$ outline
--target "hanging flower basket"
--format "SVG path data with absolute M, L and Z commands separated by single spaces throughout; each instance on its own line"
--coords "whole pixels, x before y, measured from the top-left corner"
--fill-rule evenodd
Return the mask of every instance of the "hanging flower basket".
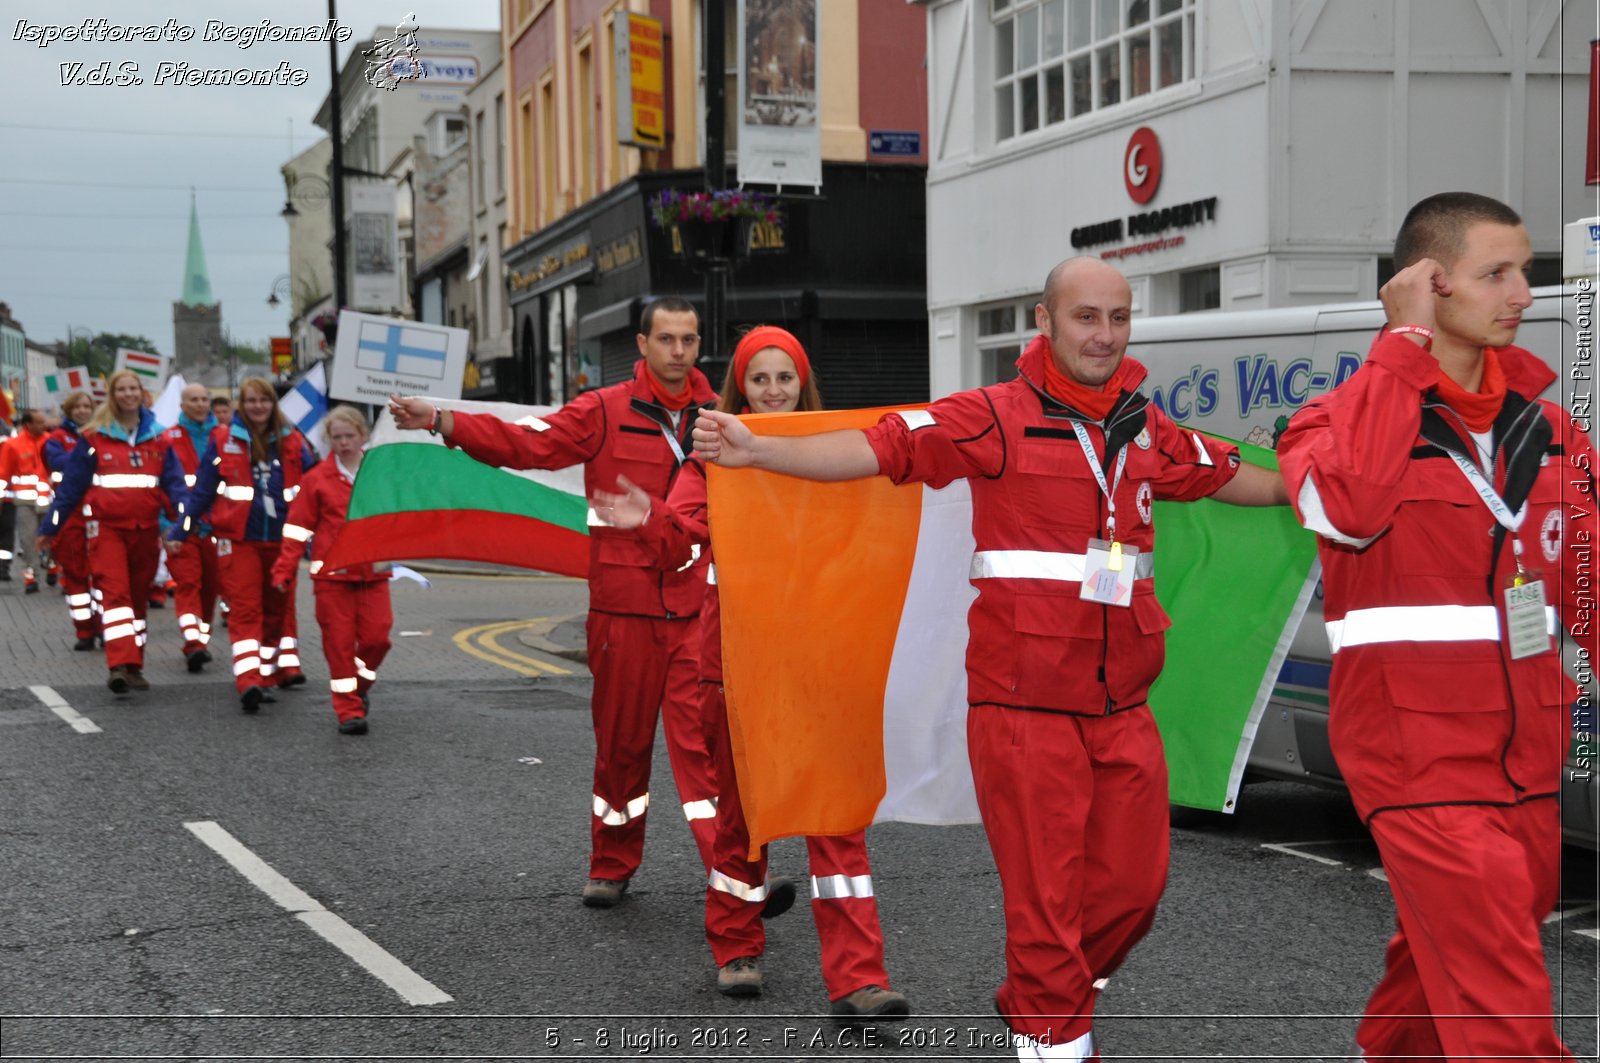
M 782 216 L 770 197 L 758 192 L 730 189 L 713 192 L 683 192 L 669 189 L 661 192 L 650 201 L 651 218 L 656 227 L 669 231 L 676 230 L 684 257 L 697 263 L 715 259 L 732 260 L 743 258 L 749 246 L 751 226 L 759 221 L 782 228 Z

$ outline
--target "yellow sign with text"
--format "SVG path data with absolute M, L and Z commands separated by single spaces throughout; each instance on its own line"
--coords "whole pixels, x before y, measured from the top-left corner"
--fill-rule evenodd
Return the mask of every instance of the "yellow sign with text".
M 617 106 L 617 135 L 619 143 L 654 149 L 664 147 L 665 138 L 664 35 L 661 20 L 629 12 L 618 12 L 615 35 L 615 58 Z

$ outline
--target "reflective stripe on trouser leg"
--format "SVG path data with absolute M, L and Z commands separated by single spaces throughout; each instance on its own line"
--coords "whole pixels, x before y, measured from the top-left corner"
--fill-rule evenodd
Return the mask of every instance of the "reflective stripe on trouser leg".
M 91 639 L 99 632 L 94 595 L 91 589 L 87 545 L 81 519 L 72 519 L 55 535 L 52 547 L 52 555 L 61 568 L 60 582 L 77 639 Z
M 279 638 L 278 646 L 277 667 L 284 670 L 299 670 L 300 664 L 297 649 L 297 640 L 294 636 L 284 635 Z
M 646 793 L 632 799 L 620 808 L 611 805 L 598 795 L 592 797 L 592 814 L 607 827 L 621 827 L 643 817 L 649 806 L 649 794 Z
M 391 648 L 390 633 L 393 621 L 389 579 L 378 579 L 354 584 L 356 645 L 355 654 L 356 671 L 363 692 L 370 688 L 377 678 L 377 671 Z
M 356 601 L 355 585 L 346 581 L 313 580 L 315 615 L 322 637 L 322 648 L 329 675 L 337 678 L 330 685 L 330 695 L 333 711 L 340 722 L 366 715 L 360 696 L 361 683 L 355 655 L 356 635 Z
M 738 957 L 760 955 L 764 950 L 765 932 L 760 913 L 766 898 L 767 850 L 763 845 L 754 861 L 748 858 L 748 832 L 735 780 L 723 689 L 718 683 L 700 683 L 703 719 L 709 736 L 715 775 L 720 783 L 713 846 L 714 869 L 709 876 L 705 902 L 705 925 L 707 939 L 715 964 L 719 967 Z M 747 887 L 756 882 L 747 901 L 739 892 L 719 886 L 719 881 Z
M 1086 1033 L 1067 1043 L 1057 1045 L 1044 1043 L 1035 1038 L 1023 1035 L 1013 1035 L 1012 1041 L 1016 1047 L 1018 1059 L 1026 1061 L 1039 1060 L 1084 1061 L 1094 1058 L 1094 1051 L 1092 1033 Z
M 868 985 L 890 986 L 884 959 L 884 943 L 863 832 L 837 837 L 808 837 L 806 841 L 811 875 L 812 909 L 821 948 L 822 971 L 829 1000 L 837 1000 Z
M 700 625 L 698 619 L 682 620 L 654 620 L 656 643 L 667 656 L 660 709 L 674 780 L 704 868 L 708 874 L 712 866 L 717 814 L 718 787 L 702 705 L 699 660 Z
M 89 559 L 94 585 L 103 605 L 102 634 L 105 641 L 107 667 L 142 668 L 143 660 L 138 637 L 145 597 L 154 576 L 159 549 L 159 528 L 119 529 L 102 525 L 99 534 L 88 542 Z M 140 600 L 135 604 L 135 587 Z
M 270 684 L 262 668 L 269 648 L 275 649 L 277 631 L 273 631 L 269 641 L 264 630 L 265 617 L 264 608 L 264 565 L 270 572 L 270 562 L 265 562 L 259 544 L 242 540 L 233 540 L 229 554 L 218 559 L 222 591 L 232 606 L 229 631 L 232 643 L 236 689 L 242 693 L 249 687 Z
M 168 568 L 177 585 L 174 597 L 180 617 L 185 653 L 208 646 L 211 636 L 210 620 L 214 614 L 219 588 L 219 572 L 215 541 L 209 536 L 191 535 L 176 554 L 168 558 Z M 192 623 L 182 624 L 184 618 L 190 618 Z

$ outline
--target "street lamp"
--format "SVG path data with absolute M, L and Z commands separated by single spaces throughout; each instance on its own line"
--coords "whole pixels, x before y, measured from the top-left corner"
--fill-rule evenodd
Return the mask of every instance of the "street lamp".
M 328 182 L 324 179 L 313 175 L 295 173 L 291 171 L 285 173 L 287 196 L 285 204 L 280 213 L 286 220 L 291 220 L 299 216 L 301 212 L 295 205 L 296 199 L 307 205 L 321 204 L 329 198 L 330 190 Z
M 291 278 L 289 274 L 284 274 L 273 280 L 269 296 L 266 300 L 267 306 L 275 308 L 281 303 L 280 295 L 287 297 L 290 293 Z

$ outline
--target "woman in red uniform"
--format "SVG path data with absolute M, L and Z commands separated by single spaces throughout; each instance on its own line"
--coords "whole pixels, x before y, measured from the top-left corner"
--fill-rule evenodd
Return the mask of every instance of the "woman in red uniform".
M 766 849 L 755 862 L 747 858 L 749 837 L 736 785 L 721 667 L 721 627 L 713 564 L 707 568 L 710 589 L 701 615 L 701 686 L 704 713 L 720 788 L 713 864 L 706 893 L 706 933 L 718 970 L 718 990 L 729 996 L 759 996 L 764 982 L 758 960 L 764 949 L 763 909 L 768 897 Z M 813 909 L 821 945 L 823 976 L 833 1015 L 858 1017 L 901 1017 L 911 1013 L 905 996 L 888 988 L 883 943 L 863 832 L 840 837 L 808 837 Z M 799 341 L 784 329 L 763 325 L 748 332 L 737 345 L 723 385 L 718 409 L 740 413 L 781 413 L 822 408 L 807 355 Z M 649 495 L 619 476 L 622 494 L 595 492 L 594 508 L 609 513 L 613 526 L 638 528 L 642 538 L 654 548 L 659 566 L 673 571 L 711 549 L 704 466 L 691 459 L 674 482 L 663 511 L 652 511 Z
M 80 513 L 71 511 L 53 538 L 52 559 L 60 568 L 62 588 L 77 637 L 74 649 L 82 652 L 95 649 L 99 624 L 96 618 L 98 593 L 91 591 L 87 542 L 84 535 L 84 522 Z M 44 448 L 45 463 L 49 471 L 52 491 L 59 491 L 72 453 L 81 440 L 80 431 L 93 415 L 95 403 L 87 392 L 76 390 L 69 393 L 62 402 L 63 420 L 46 438 Z
M 269 687 L 303 684 L 292 627 L 294 584 L 281 591 L 273 586 L 271 570 L 278 557 L 289 504 L 297 494 L 303 476 L 317 461 L 301 434 L 283 419 L 272 384 L 262 378 L 250 377 L 241 382 L 238 416 L 213 430 L 195 484 L 183 507 L 183 519 L 172 531 L 169 541 L 182 543 L 194 522 L 209 513 L 217 545 L 223 595 L 230 605 L 229 622 L 235 680 L 243 711 L 253 713 L 270 698 Z
M 366 734 L 369 691 L 376 678 L 376 671 L 389 650 L 392 619 L 388 571 L 378 571 L 371 563 L 330 571 L 322 566 L 345 523 L 354 481 L 369 432 L 365 416 L 353 406 L 343 405 L 328 412 L 324 430 L 333 455 L 307 474 L 289 510 L 280 551 L 272 572 L 274 586 L 285 590 L 295 581 L 298 561 L 308 540 L 312 542 L 311 573 L 324 652 L 328 665 L 333 706 L 341 734 Z
M 108 687 L 116 693 L 150 688 L 142 672 L 148 589 L 155 575 L 160 547 L 160 514 L 173 509 L 184 494 L 183 471 L 153 415 L 144 407 L 142 386 L 138 375 L 126 370 L 113 374 L 108 384 L 109 397 L 83 428 L 81 443 L 72 449 L 47 525 L 39 536 L 42 550 L 80 508 L 90 569 L 102 610 L 102 632 L 109 669 Z

